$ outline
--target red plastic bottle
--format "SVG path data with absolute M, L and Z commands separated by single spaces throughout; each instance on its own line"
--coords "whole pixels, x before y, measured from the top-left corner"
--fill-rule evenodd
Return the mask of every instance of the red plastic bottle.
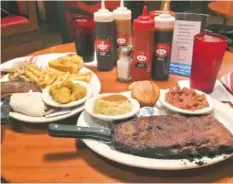
M 154 28 L 155 24 L 154 20 L 150 18 L 147 13 L 147 6 L 144 6 L 143 10 L 143 14 L 133 21 L 133 45 L 132 43 L 133 48 L 133 52 L 132 71 L 132 81 L 149 80 L 151 77 L 151 67 L 153 50 L 154 38 Z

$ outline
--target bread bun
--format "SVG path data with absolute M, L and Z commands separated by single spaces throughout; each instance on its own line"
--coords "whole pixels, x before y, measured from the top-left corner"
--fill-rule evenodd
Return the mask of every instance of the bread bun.
M 131 90 L 131 96 L 137 100 L 140 104 L 142 106 L 154 106 L 160 95 L 160 90 L 158 86 L 154 83 L 151 81 L 139 81 L 137 82 L 133 82 L 129 87 L 130 92 Z

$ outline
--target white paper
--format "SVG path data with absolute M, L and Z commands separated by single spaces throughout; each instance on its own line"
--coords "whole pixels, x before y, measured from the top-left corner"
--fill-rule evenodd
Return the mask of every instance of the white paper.
M 176 20 L 175 23 L 172 46 L 171 60 L 170 71 L 171 73 L 180 74 L 187 76 L 190 76 L 191 64 L 192 60 L 193 48 L 194 36 L 200 32 L 201 28 L 201 22 L 199 21 Z

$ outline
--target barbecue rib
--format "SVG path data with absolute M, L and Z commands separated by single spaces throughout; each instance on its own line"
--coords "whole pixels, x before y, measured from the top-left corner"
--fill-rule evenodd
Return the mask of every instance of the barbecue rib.
M 233 151 L 233 135 L 217 120 L 211 115 L 206 115 L 199 117 L 188 117 L 177 115 L 170 115 L 166 116 L 144 117 L 134 119 L 125 123 L 118 124 L 113 127 L 114 143 L 117 149 L 129 153 L 147 157 L 168 158 L 187 158 L 208 155 L 214 155 Z

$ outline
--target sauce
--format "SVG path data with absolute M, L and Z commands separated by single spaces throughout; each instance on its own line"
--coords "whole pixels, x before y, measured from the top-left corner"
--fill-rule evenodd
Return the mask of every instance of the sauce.
M 101 99 L 105 101 L 116 102 L 121 102 L 128 101 L 128 98 L 122 95 L 107 95 L 109 96 L 105 96 L 101 98 Z

